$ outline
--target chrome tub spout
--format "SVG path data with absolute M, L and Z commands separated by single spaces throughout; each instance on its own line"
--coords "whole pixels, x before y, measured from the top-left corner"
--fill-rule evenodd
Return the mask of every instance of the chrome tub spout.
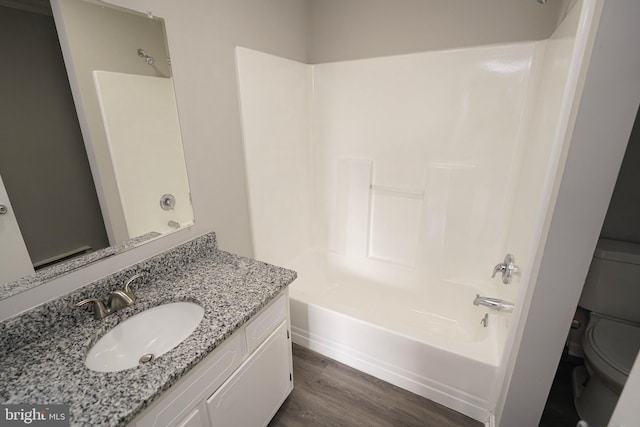
M 498 311 L 508 312 L 512 312 L 514 308 L 514 304 L 497 298 L 493 298 L 489 297 L 481 296 L 477 294 L 473 302 L 474 305 L 479 306 L 484 306 L 490 309 Z

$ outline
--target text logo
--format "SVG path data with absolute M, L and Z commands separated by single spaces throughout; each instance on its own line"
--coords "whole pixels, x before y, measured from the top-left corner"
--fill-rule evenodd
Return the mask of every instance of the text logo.
M 56 427 L 69 426 L 69 405 L 0 405 L 0 424 L 3 426 L 49 426 Z

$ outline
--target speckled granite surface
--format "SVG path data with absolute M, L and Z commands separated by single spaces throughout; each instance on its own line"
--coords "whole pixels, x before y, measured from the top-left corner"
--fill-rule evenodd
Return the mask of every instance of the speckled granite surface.
M 105 248 L 58 263 L 46 268 L 39 270 L 30 276 L 26 276 L 15 281 L 6 283 L 0 283 L 0 299 L 12 296 L 32 288 L 38 286 L 44 282 L 48 281 L 107 257 L 124 252 L 140 244 L 161 236 L 159 232 L 151 232 L 141 236 L 137 237 L 116 245 Z
M 211 233 L 85 287 L 48 304 L 36 308 L 20 316 L 0 323 L 0 402 L 20 404 L 70 404 L 71 425 L 123 425 L 130 421 L 164 391 L 200 361 L 290 284 L 296 277 L 296 272 L 220 251 L 216 248 L 215 235 Z M 88 349 L 103 335 L 121 321 L 148 308 L 172 301 L 187 301 L 199 303 L 205 310 L 204 318 L 193 334 L 175 348 L 152 362 L 132 369 L 111 373 L 99 373 L 86 368 L 83 361 Z M 102 320 L 94 320 L 89 310 L 74 307 L 73 303 L 92 295 L 104 299 L 109 292 L 120 287 L 127 277 L 140 272 L 145 275 L 144 282 L 132 286 L 138 300 L 136 305 L 117 312 Z

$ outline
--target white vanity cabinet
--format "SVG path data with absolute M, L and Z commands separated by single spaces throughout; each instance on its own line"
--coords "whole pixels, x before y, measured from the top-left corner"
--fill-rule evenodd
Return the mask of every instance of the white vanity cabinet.
M 287 354 L 290 353 L 287 325 L 283 323 L 256 351 L 255 355 L 233 374 L 231 378 L 212 395 L 207 401 L 207 409 L 211 426 L 264 426 L 271 419 L 291 390 L 292 386 L 291 372 Z
M 189 372 L 130 424 L 137 427 L 167 427 L 171 426 L 190 427 L 264 426 L 270 421 L 293 388 L 288 296 L 286 290 L 275 299 Z

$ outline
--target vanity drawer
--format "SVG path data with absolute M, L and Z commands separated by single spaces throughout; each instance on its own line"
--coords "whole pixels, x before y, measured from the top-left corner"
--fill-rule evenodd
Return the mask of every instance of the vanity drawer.
M 247 323 L 245 328 L 246 336 L 246 343 L 249 355 L 280 325 L 282 321 L 288 319 L 288 300 L 286 292 L 281 295 L 271 304 Z
M 190 419 L 188 414 L 194 410 L 194 402 L 198 402 L 213 392 L 237 369 L 246 358 L 246 344 L 243 333 L 235 333 L 195 368 L 181 379 L 178 383 L 171 388 L 170 392 L 153 404 L 138 420 L 135 425 L 139 427 L 150 427 L 154 426 L 165 427 L 179 425 L 185 418 Z M 192 423 L 199 418 L 195 417 Z

